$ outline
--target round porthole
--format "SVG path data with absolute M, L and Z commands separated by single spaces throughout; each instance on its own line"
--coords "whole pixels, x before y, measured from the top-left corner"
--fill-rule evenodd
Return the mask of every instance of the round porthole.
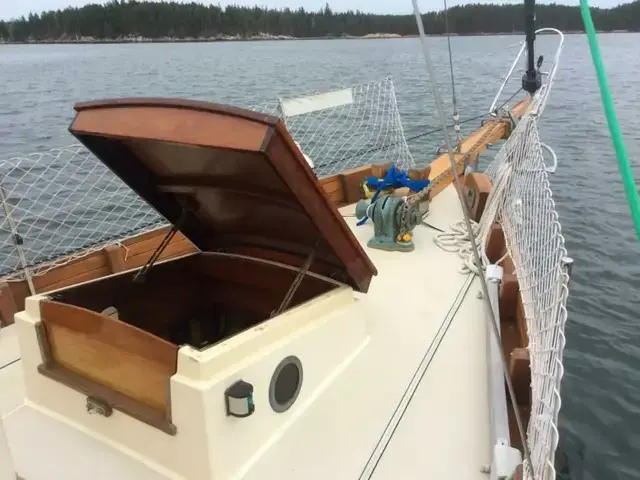
M 275 412 L 282 413 L 289 409 L 295 401 L 300 391 L 303 378 L 303 371 L 301 363 L 298 357 L 294 356 L 288 356 L 281 361 L 276 368 L 272 376 L 269 389 L 269 399 L 271 407 Z

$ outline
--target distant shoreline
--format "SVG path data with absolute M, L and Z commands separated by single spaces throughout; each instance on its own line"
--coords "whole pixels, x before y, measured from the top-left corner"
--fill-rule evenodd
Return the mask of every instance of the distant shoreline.
M 17 42 L 0 39 L 0 45 L 32 45 L 55 44 L 134 44 L 157 43 L 205 43 L 238 42 L 283 41 L 308 40 L 357 40 L 415 38 L 419 35 L 404 35 L 379 33 L 362 36 L 352 36 L 348 35 L 319 37 L 296 37 L 264 34 L 247 37 L 220 35 L 215 37 L 183 38 L 162 37 L 152 38 L 137 36 L 119 37 L 115 39 L 109 39 L 89 37 L 64 38 L 40 40 L 32 40 Z M 493 33 L 473 32 L 475 33 L 460 34 L 452 33 L 451 36 L 467 37 L 488 36 L 524 36 L 524 32 L 499 32 Z M 617 30 L 613 31 L 599 31 L 600 34 L 611 33 L 635 33 L 628 30 Z M 563 34 L 584 34 L 584 31 L 567 31 Z M 428 34 L 427 37 L 444 37 L 446 34 Z

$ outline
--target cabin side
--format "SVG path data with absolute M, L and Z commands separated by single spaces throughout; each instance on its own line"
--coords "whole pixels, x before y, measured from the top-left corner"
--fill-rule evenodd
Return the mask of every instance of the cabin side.
M 169 471 L 187 478 L 229 478 L 271 438 L 277 437 L 307 406 L 367 342 L 365 315 L 357 315 L 353 290 L 347 286 L 333 284 L 320 279 L 310 280 L 294 301 L 292 308 L 277 316 L 268 318 L 280 300 L 276 285 L 287 276 L 269 267 L 248 269 L 247 261 L 222 257 L 203 262 L 195 256 L 157 266 L 160 273 L 148 287 L 163 289 L 161 282 L 173 279 L 159 296 L 151 290 L 126 293 L 119 290 L 132 275 L 115 276 L 56 292 L 52 295 L 28 297 L 26 310 L 16 316 L 24 368 L 27 400 L 127 452 L 134 452 L 159 471 Z M 250 275 L 252 281 L 214 292 L 215 274 L 226 263 Z M 181 306 L 198 306 L 210 316 L 215 309 L 216 320 L 197 325 L 197 315 L 179 322 Z M 186 295 L 197 280 L 208 282 Z M 204 338 L 217 340 L 210 347 L 198 342 Z M 247 326 L 259 316 L 264 321 Z M 216 325 L 214 332 L 204 326 Z M 204 289 L 215 294 L 201 294 Z

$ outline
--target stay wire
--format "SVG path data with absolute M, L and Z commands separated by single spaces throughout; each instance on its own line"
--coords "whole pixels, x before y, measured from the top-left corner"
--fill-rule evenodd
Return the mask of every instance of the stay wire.
M 412 136 L 396 142 L 394 142 L 365 150 L 345 158 L 340 158 L 329 162 L 323 165 L 324 167 L 348 161 L 370 153 L 374 153 L 403 143 L 407 143 L 421 138 L 441 132 L 444 127 L 439 127 Z M 483 113 L 459 122 L 460 125 L 472 122 L 481 119 L 490 115 L 489 113 Z M 494 110 L 498 112 L 522 91 L 522 87 L 515 92 L 505 101 L 501 105 Z M 454 126 L 454 124 L 448 124 L 447 127 L 450 128 Z
M 442 132 L 443 128 L 442 126 L 412 136 L 405 139 L 406 142 L 410 142 L 420 138 Z M 402 142 L 395 142 L 390 144 L 375 148 L 359 153 L 353 157 L 350 157 L 349 159 L 369 153 L 370 153 L 390 147 Z M 487 113 L 483 113 L 459 122 L 460 125 L 476 121 L 490 115 Z M 499 111 L 521 92 L 523 90 L 520 88 L 498 107 L 497 106 L 496 111 Z M 450 128 L 454 126 L 454 124 L 448 124 L 447 127 Z
M 430 135 L 441 132 L 443 130 L 443 126 L 406 138 L 406 142 L 408 142 Z M 515 92 L 506 100 L 498 107 L 495 110 L 495 112 L 499 112 L 505 106 L 523 90 L 520 88 Z M 474 121 L 478 120 L 489 115 L 489 113 L 483 113 L 468 119 L 459 122 L 460 125 L 468 123 Z M 454 124 L 448 124 L 446 128 L 450 128 L 454 126 Z M 385 146 L 379 148 L 386 148 L 394 144 Z
M 446 0 L 443 0 L 444 6 L 445 30 L 447 39 L 449 60 L 451 82 L 454 125 L 457 149 L 459 149 L 461 144 L 459 116 L 458 114 L 456 93 L 455 88 L 455 83 L 453 66 L 451 42 L 450 37 L 448 21 L 448 9 Z

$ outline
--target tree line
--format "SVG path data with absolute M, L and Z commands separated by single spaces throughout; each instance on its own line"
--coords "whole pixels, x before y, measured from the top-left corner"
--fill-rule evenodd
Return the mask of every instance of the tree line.
M 0 21 L 0 38 L 10 42 L 45 41 L 90 37 L 97 39 L 114 39 L 133 36 L 140 36 L 155 39 L 166 37 L 179 38 L 207 38 L 225 36 L 249 37 L 264 34 L 305 38 L 356 36 L 378 33 L 412 35 L 417 33 L 414 16 L 410 15 L 388 15 L 370 14 L 359 11 L 334 12 L 328 4 L 319 11 L 314 12 L 303 9 L 270 9 L 253 7 L 206 5 L 195 3 L 158 2 L 131 0 L 112 0 L 105 4 L 90 4 L 83 7 L 37 13 L 9 21 Z M 457 34 L 523 32 L 523 5 L 470 4 L 448 9 L 448 31 Z M 602 31 L 628 30 L 640 32 L 640 0 L 608 9 L 592 8 L 596 28 Z M 564 31 L 583 31 L 579 7 L 554 4 L 536 6 L 537 27 L 556 27 Z M 424 14 L 425 29 L 428 34 L 442 34 L 446 32 L 444 11 Z

